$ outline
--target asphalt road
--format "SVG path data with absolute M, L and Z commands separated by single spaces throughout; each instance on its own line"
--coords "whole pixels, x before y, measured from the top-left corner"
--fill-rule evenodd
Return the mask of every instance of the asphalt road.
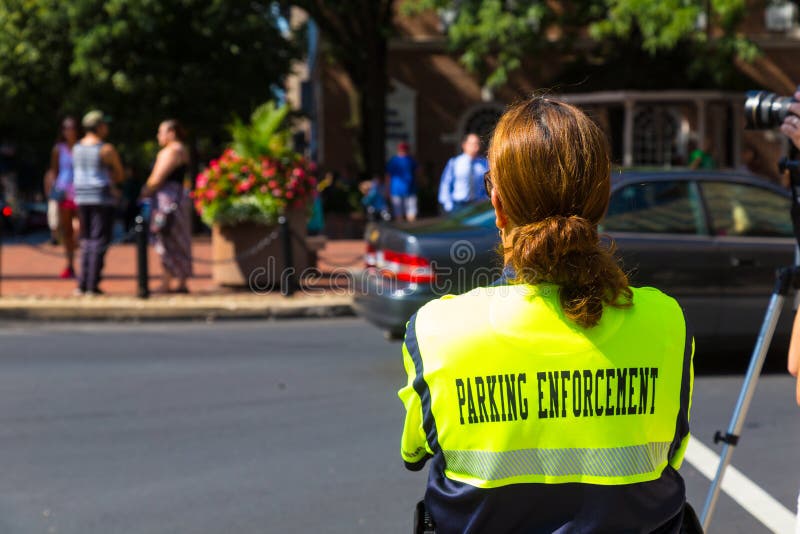
M 404 471 L 397 452 L 403 413 L 396 391 L 404 379 L 398 344 L 387 343 L 378 331 L 355 319 L 265 322 L 144 324 L 0 324 L 0 534 L 33 533 L 107 534 L 122 533 L 409 532 L 412 506 L 424 491 L 424 475 Z M 794 510 L 800 480 L 795 453 L 800 436 L 791 378 L 772 374 L 762 378 L 733 464 L 787 509 Z M 702 376 L 697 378 L 692 432 L 709 447 L 714 430 L 726 428 L 741 381 L 741 376 Z M 723 494 L 711 532 L 765 532 L 767 527 Z M 687 462 L 683 469 L 690 501 L 701 509 L 709 481 Z

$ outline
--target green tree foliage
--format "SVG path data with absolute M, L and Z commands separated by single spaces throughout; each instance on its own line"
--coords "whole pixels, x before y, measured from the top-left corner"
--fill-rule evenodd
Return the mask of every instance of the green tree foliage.
M 383 174 L 385 162 L 385 97 L 388 87 L 387 60 L 387 42 L 393 31 L 393 7 L 396 0 L 283 0 L 283 5 L 292 5 L 304 9 L 318 26 L 324 39 L 324 44 L 331 58 L 345 71 L 357 93 L 358 107 L 358 123 L 356 127 L 359 152 L 356 156 L 363 170 L 370 174 Z
M 43 137 L 52 137 L 57 128 L 56 115 L 61 112 L 64 99 L 69 87 L 69 67 L 72 56 L 69 46 L 69 20 L 58 0 L 0 0 L 0 136 Z
M 42 129 L 53 133 L 59 113 L 71 112 L 79 115 L 91 107 L 100 107 L 114 118 L 113 139 L 134 144 L 153 137 L 159 121 L 170 116 L 181 119 L 199 138 L 212 138 L 218 143 L 233 115 L 249 115 L 253 108 L 271 95 L 271 86 L 281 82 L 300 50 L 279 29 L 270 3 L 243 0 L 49 0 L 0 0 L 0 108 L 5 123 L 21 141 L 31 141 L 42 135 Z
M 725 84 L 733 75 L 732 59 L 736 57 L 751 61 L 757 53 L 756 47 L 736 31 L 745 14 L 746 0 L 580 0 L 555 2 L 543 0 L 409 0 L 404 4 L 410 12 L 432 9 L 450 13 L 452 22 L 447 32 L 453 50 L 460 53 L 462 62 L 489 86 L 494 87 L 507 82 L 510 74 L 520 68 L 524 59 L 533 57 L 545 50 L 565 53 L 574 52 L 576 44 L 581 44 L 582 57 L 590 56 L 594 64 L 620 56 L 620 47 L 641 49 L 651 57 L 669 61 L 674 51 L 680 52 L 674 62 L 684 71 L 688 67 L 689 78 L 704 76 L 712 83 Z

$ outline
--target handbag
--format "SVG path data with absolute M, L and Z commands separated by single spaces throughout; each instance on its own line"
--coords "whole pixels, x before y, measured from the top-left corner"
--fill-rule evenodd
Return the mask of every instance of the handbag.
M 48 200 L 47 207 L 47 216 L 48 226 L 53 233 L 59 229 L 60 223 L 59 202 L 52 198 Z
M 172 202 L 165 206 L 159 206 L 152 214 L 150 224 L 150 230 L 152 234 L 163 234 L 168 233 L 174 221 L 178 207 L 176 203 Z

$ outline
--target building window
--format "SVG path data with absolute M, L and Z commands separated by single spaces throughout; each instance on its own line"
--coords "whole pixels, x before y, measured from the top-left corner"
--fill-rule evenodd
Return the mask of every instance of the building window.
M 798 12 L 798 7 L 793 3 L 786 0 L 772 0 L 765 9 L 765 25 L 768 31 L 777 32 L 788 32 L 797 28 Z
M 674 110 L 667 108 L 651 106 L 637 108 L 634 117 L 634 132 L 633 161 L 634 165 L 647 166 L 671 166 L 679 157 L 679 148 L 677 140 L 680 126 L 679 114 Z

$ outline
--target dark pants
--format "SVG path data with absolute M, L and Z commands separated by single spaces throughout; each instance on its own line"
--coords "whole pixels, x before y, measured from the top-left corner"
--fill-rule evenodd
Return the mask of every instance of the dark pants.
M 79 283 L 79 289 L 83 291 L 93 291 L 98 289 L 104 262 L 104 257 L 111 240 L 112 234 L 114 207 L 106 205 L 79 205 L 81 253 L 81 266 L 78 279 Z

